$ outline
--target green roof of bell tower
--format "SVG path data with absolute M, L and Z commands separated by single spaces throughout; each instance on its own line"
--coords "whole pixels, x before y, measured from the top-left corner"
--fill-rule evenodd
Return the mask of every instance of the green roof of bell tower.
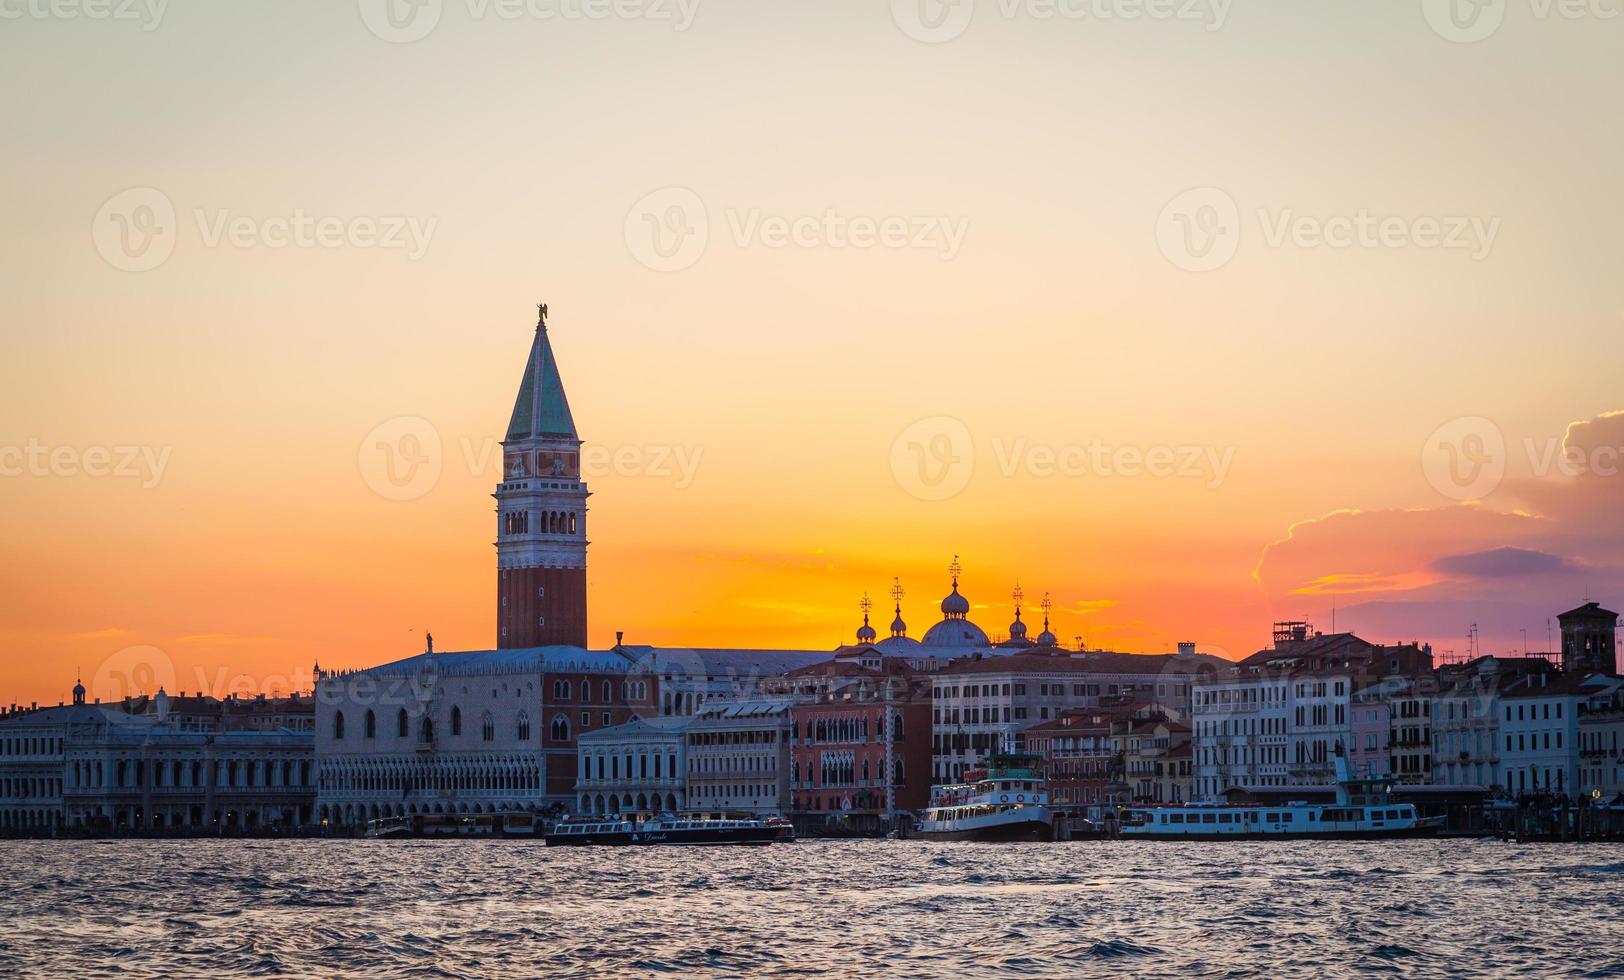
M 539 306 L 536 332 L 509 425 L 505 441 L 515 441 L 533 438 L 565 438 L 579 440 L 546 328 L 546 304 Z

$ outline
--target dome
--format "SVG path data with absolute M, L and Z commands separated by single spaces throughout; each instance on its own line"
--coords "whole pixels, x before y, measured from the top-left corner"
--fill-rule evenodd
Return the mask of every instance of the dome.
M 1015 621 L 1009 627 L 1009 636 L 1013 639 L 1024 639 L 1028 630 L 1017 614 Z
M 958 592 L 957 584 L 955 580 L 951 593 L 942 600 L 940 608 L 945 617 L 966 616 L 971 608 L 967 599 Z
M 875 646 L 889 655 L 896 655 L 905 656 L 914 655 L 921 646 L 920 641 L 903 636 L 892 636 L 879 641 Z
M 1047 628 L 1040 633 L 1036 641 L 1038 645 L 1047 646 L 1057 646 L 1057 639 L 1053 633 Z
M 907 628 L 899 609 L 890 627 L 892 633 L 894 637 L 899 637 L 905 635 Z
M 856 635 L 859 642 L 867 643 L 872 642 L 876 639 L 877 633 L 875 629 L 869 624 L 867 615 L 865 614 L 863 625 L 857 631 Z
M 949 618 L 931 627 L 924 636 L 922 643 L 927 646 L 968 647 L 982 647 L 990 645 L 988 637 L 982 629 L 966 619 L 958 618 Z

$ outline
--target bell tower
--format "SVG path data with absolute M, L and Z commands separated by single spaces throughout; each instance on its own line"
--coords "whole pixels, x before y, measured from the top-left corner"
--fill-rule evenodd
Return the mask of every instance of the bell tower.
M 503 446 L 503 481 L 496 486 L 498 529 L 498 649 L 556 645 L 587 646 L 586 555 L 586 502 L 589 492 L 581 477 L 579 440 L 547 333 L 547 305 L 539 305 L 536 331 Z

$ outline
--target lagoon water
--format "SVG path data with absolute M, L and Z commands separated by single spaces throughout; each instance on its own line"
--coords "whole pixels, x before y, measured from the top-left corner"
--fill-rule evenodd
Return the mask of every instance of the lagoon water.
M 499 977 L 561 975 L 1012 977 L 1176 975 L 1262 976 L 1623 974 L 1624 845 L 1519 845 L 1488 841 L 1237 843 L 1088 842 L 1012 845 L 812 840 L 766 848 L 547 848 L 538 842 L 302 841 L 0 841 L 0 976 L 270 976 Z

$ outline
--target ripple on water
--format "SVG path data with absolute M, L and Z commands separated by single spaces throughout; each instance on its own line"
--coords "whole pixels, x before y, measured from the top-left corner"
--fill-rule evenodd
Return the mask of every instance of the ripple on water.
M 735 976 L 883 975 L 905 977 L 1202 974 L 1348 977 L 1369 972 L 1616 975 L 1624 965 L 1606 942 L 1624 864 L 1624 845 L 1523 846 L 1472 842 L 1215 845 L 1108 841 L 1049 847 L 868 841 L 807 841 L 763 850 L 546 848 L 517 842 L 123 841 L 0 843 L 0 973 L 45 976 L 99 974 L 135 980 L 177 974 L 217 976 L 351 975 L 500 977 L 554 973 L 606 978 L 630 975 Z

